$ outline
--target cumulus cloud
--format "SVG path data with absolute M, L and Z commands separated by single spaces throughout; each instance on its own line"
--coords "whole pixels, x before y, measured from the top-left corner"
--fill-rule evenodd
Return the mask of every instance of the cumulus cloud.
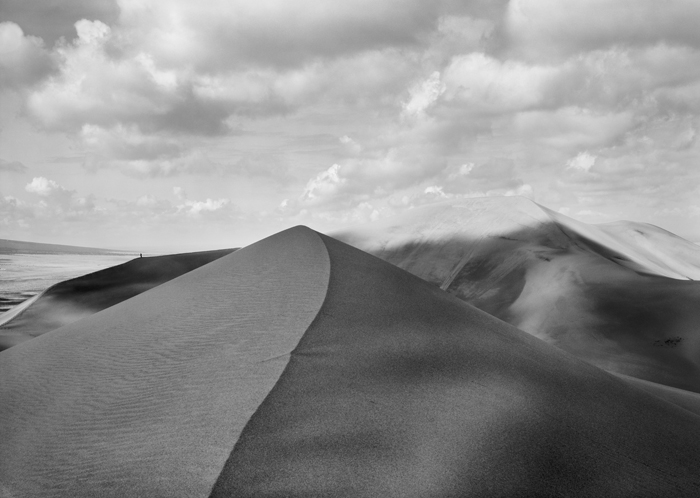
M 328 198 L 337 194 L 339 190 L 348 180 L 341 175 L 341 165 L 335 164 L 326 170 L 321 172 L 313 178 L 309 180 L 301 196 L 302 201 L 308 204 L 316 203 Z
M 431 74 L 429 78 L 410 91 L 410 100 L 404 104 L 403 109 L 405 114 L 412 115 L 421 115 L 432 105 L 445 90 L 445 86 L 441 81 L 440 72 L 436 71 Z
M 188 216 L 196 218 L 214 213 L 231 213 L 235 211 L 235 207 L 228 198 L 214 199 L 208 198 L 202 201 L 193 200 L 189 199 L 186 191 L 181 187 L 177 186 L 173 188 L 173 193 L 179 202 L 174 208 L 173 214 L 184 214 Z M 157 204 L 156 199 L 148 196 L 140 204 L 151 206 Z
M 229 114 L 214 103 L 195 97 L 190 82 L 180 83 L 174 72 L 158 68 L 149 54 L 138 53 L 128 57 L 120 57 L 109 54 L 107 48 L 115 37 L 111 28 L 99 21 L 82 20 L 76 23 L 78 38 L 72 43 L 59 46 L 55 52 L 60 61 L 60 72 L 47 80 L 42 87 L 31 93 L 27 100 L 28 111 L 41 125 L 51 130 L 76 131 L 87 125 L 108 129 L 123 125 L 134 126 L 143 131 L 169 130 L 174 133 L 216 134 L 224 131 L 223 119 Z
M 581 171 L 589 173 L 596 160 L 596 156 L 592 155 L 587 152 L 582 152 L 567 161 L 566 168 L 571 169 L 577 171 Z
M 47 76 L 54 68 L 54 62 L 50 54 L 46 51 L 40 38 L 32 36 L 26 36 L 21 27 L 12 22 L 0 22 L 0 89 L 6 87 L 20 89 L 38 82 Z
M 32 182 L 26 185 L 25 191 L 37 194 L 46 197 L 54 193 L 62 193 L 69 192 L 54 181 L 43 177 L 34 177 Z
M 700 7 L 690 0 L 621 2 L 597 0 L 517 0 L 479 1 L 357 0 L 332 5 L 312 0 L 216 0 L 204 3 L 119 0 L 120 16 L 85 15 L 75 23 L 74 34 L 52 46 L 19 21 L 0 24 L 0 35 L 18 50 L 0 54 L 4 87 L 25 100 L 16 106 L 44 130 L 67 134 L 85 166 L 98 174 L 105 168 L 151 181 L 181 175 L 197 176 L 198 192 L 206 192 L 203 182 L 242 181 L 252 193 L 264 182 L 270 206 L 255 206 L 285 216 L 316 216 L 330 220 L 366 219 L 448 196 L 530 195 L 558 208 L 572 201 L 571 212 L 601 212 L 604 196 L 654 195 L 666 199 L 691 199 L 687 189 L 700 153 L 697 139 L 700 111 L 700 38 L 695 23 Z M 233 216 L 236 210 L 225 193 L 190 200 L 184 193 L 169 201 L 148 194 L 122 205 L 123 209 L 162 219 Z M 55 188 L 47 178 L 27 192 L 41 201 L 78 195 Z M 88 12 L 83 0 L 71 0 L 71 12 Z
M 25 187 L 26 192 L 34 194 L 42 198 L 39 202 L 31 206 L 35 216 L 43 218 L 70 219 L 78 219 L 91 218 L 95 215 L 99 215 L 100 210 L 96 207 L 93 196 L 79 196 L 75 190 L 66 189 L 55 181 L 44 177 L 35 177 Z
M 87 19 L 100 20 L 109 25 L 117 20 L 119 13 L 119 8 L 116 0 L 44 0 L 40 1 L 14 0 L 2 0 L 2 16 L 4 20 L 13 22 L 21 26 L 27 34 L 41 38 L 49 47 L 62 38 L 69 40 L 73 39 L 76 34 L 74 26 L 75 22 L 81 19 Z
M 230 203 L 230 199 L 221 199 L 215 200 L 207 198 L 206 200 L 200 201 L 184 200 L 183 204 L 178 206 L 178 210 L 192 216 L 198 216 L 204 213 L 212 213 L 226 208 Z

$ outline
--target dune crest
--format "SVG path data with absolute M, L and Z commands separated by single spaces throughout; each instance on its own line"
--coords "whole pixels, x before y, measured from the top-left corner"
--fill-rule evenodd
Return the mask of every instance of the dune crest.
M 331 263 L 331 277 L 327 297 L 316 319 L 298 345 L 282 377 L 245 427 L 212 493 L 211 498 L 293 496 L 374 496 L 397 497 L 453 496 L 610 496 L 652 494 L 679 496 L 700 492 L 699 436 L 695 433 L 700 417 L 639 390 L 460 301 L 416 277 L 324 236 Z
M 331 238 L 298 226 L 228 255 L 140 295 L 0 353 L 0 490 L 12 497 L 169 497 L 378 496 L 402 498 L 433 496 L 692 496 L 700 492 L 700 415 L 635 387 L 467 304 L 416 276 Z
M 139 294 L 201 266 L 211 262 L 230 253 L 233 249 L 137 258 L 119 265 L 55 284 L 40 294 L 0 315 L 0 351 L 53 330 L 77 321 Z
M 700 320 L 700 283 L 689 279 L 700 265 L 700 248 L 660 229 L 630 223 L 587 225 L 551 211 L 525 198 L 511 197 L 491 197 L 446 202 L 415 208 L 396 217 L 339 232 L 336 237 L 398 266 L 436 285 L 475 306 L 595 365 L 611 371 L 686 390 L 700 392 L 700 334 L 696 325 Z M 646 243 L 637 245 L 637 237 L 641 237 Z
M 274 384 L 287 363 L 288 355 L 313 319 L 325 298 L 329 267 L 327 253 L 317 234 L 307 229 L 290 230 L 223 257 L 139 295 L 72 324 L 0 352 L 0 482 L 16 497 L 206 496 L 244 424 Z

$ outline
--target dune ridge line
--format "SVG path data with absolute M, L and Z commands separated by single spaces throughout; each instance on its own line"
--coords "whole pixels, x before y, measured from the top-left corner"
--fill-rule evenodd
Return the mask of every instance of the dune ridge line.
M 299 226 L 263 240 L 73 324 L 52 331 L 0 353 L 0 483 L 17 497 L 121 497 L 125 496 L 186 497 L 207 496 L 244 425 L 278 379 L 289 359 L 285 353 L 292 350 L 317 314 L 325 298 L 329 279 L 328 250 L 315 232 Z

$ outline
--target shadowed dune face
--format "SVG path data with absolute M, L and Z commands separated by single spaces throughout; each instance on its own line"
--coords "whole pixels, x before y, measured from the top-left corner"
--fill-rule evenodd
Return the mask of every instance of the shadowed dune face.
M 342 243 L 299 226 L 224 257 L 140 295 L 0 353 L 0 491 L 12 497 L 258 497 L 345 496 L 352 497 L 557 496 L 693 496 L 700 492 L 700 416 L 642 391 L 471 306 L 407 272 Z
M 463 303 L 427 283 L 334 240 L 324 237 L 331 261 L 331 277 L 327 297 L 317 317 L 297 346 L 282 377 L 246 426 L 210 496 L 214 497 L 369 496 L 403 497 L 502 496 L 630 496 L 641 494 L 676 496 L 700 491 L 698 417 L 627 386 L 613 377 Z
M 232 252 L 233 249 L 140 258 L 135 259 L 123 264 L 59 283 L 49 288 L 24 310 L 0 326 L 0 351 L 19 343 L 76 321 L 130 298 L 201 266 L 209 263 Z
M 652 266 L 641 266 L 642 258 L 625 249 L 629 236 L 611 248 L 593 237 L 596 230 L 579 229 L 583 234 L 572 232 L 577 225 L 563 226 L 563 217 L 534 216 L 530 211 L 534 204 L 524 200 L 507 201 L 506 211 L 498 200 L 488 200 L 491 212 L 460 206 L 443 205 L 410 218 L 387 222 L 382 231 L 372 228 L 339 235 L 345 240 L 442 288 L 478 308 L 598 366 L 613 371 L 688 390 L 700 392 L 700 282 L 653 275 Z M 656 245 L 656 255 L 671 251 L 677 237 L 670 235 Z M 657 228 L 652 238 L 660 239 L 664 232 Z M 690 268 L 681 261 L 676 267 Z M 666 258 L 669 268 L 675 261 Z M 528 210 L 521 210 L 523 201 Z M 683 251 L 693 250 L 683 245 Z

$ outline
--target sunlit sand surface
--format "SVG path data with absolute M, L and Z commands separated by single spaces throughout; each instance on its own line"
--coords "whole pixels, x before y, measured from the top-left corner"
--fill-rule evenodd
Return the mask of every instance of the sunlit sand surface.
M 109 308 L 0 352 L 0 497 L 192 497 L 373 496 L 392 497 L 517 496 L 694 496 L 700 494 L 700 419 L 696 395 L 650 382 L 618 377 L 469 304 L 460 296 L 366 253 L 299 226 L 222 257 Z M 507 311 L 534 277 L 544 279 L 548 271 L 526 264 L 556 250 L 521 250 L 522 272 L 507 281 L 521 290 L 500 306 Z M 642 278 L 669 278 L 643 276 L 582 248 L 560 258 L 580 258 L 595 268 L 599 260 Z M 452 283 L 465 281 L 439 257 L 440 270 Z M 578 280 L 564 280 L 558 286 L 565 291 Z M 518 242 L 502 238 L 491 247 Z M 459 254 L 458 245 L 448 246 L 450 255 Z

